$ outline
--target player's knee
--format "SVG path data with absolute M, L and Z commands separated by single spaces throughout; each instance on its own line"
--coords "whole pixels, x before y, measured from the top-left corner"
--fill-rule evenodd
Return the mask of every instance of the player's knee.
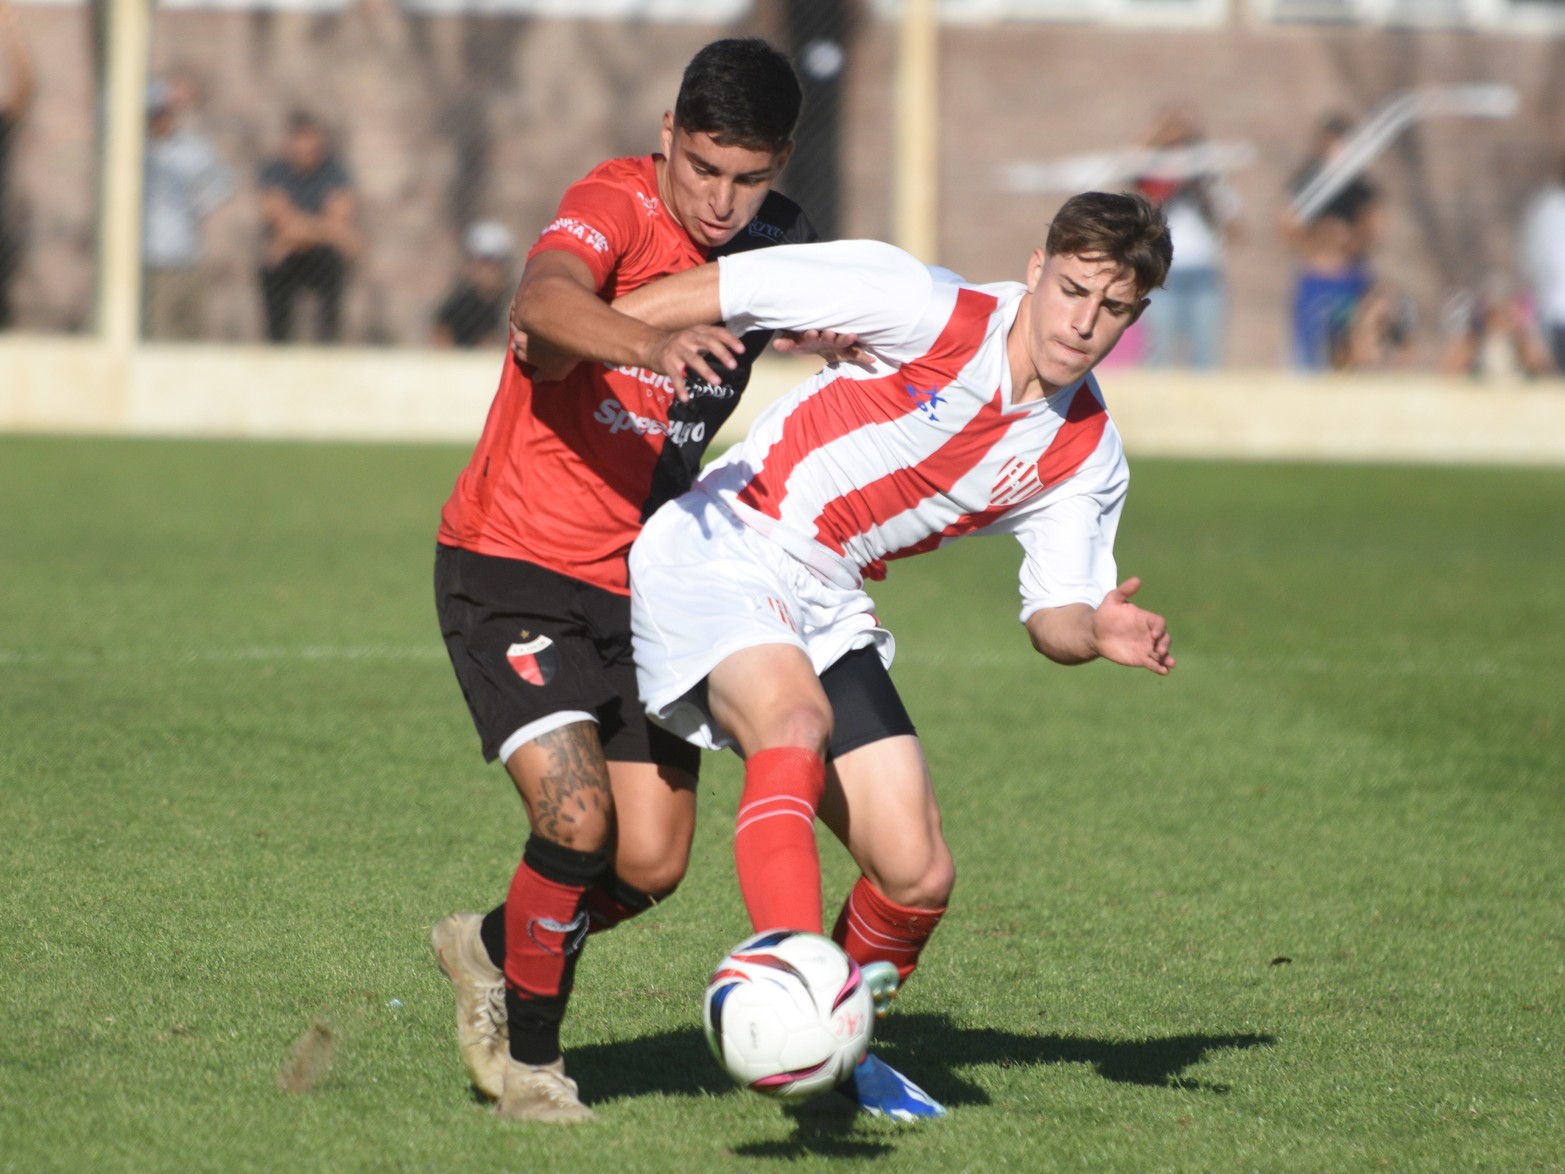
M 688 856 L 654 861 L 621 861 L 616 863 L 616 871 L 622 884 L 650 898 L 649 903 L 662 901 L 673 893 L 684 879 L 688 864 Z
M 937 837 L 925 852 L 902 858 L 897 867 L 886 870 L 879 878 L 871 878 L 886 897 L 897 904 L 917 909 L 936 909 L 946 907 L 955 884 L 955 861 L 943 840 Z
M 939 843 L 939 852 L 926 872 L 921 888 L 919 908 L 942 908 L 947 905 L 955 886 L 956 874 L 954 859 L 942 839 Z
M 774 713 L 760 736 L 767 747 L 790 746 L 809 748 L 823 754 L 832 734 L 832 716 L 829 706 L 823 706 L 811 701 L 799 701 L 790 704 Z

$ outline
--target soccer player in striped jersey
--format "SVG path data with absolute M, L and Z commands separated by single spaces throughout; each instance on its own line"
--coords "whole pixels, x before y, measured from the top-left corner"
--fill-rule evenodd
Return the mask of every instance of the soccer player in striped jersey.
M 1129 479 L 1122 445 L 1091 371 L 1135 320 L 1166 274 L 1172 253 L 1164 215 L 1139 195 L 1086 193 L 1067 200 L 1027 263 L 1026 282 L 978 286 L 942 281 L 901 249 L 868 240 L 792 246 L 722 260 L 645 287 L 626 307 L 660 329 L 721 320 L 733 330 L 830 327 L 853 333 L 877 359 L 867 370 L 831 365 L 764 412 L 744 440 L 707 468 L 691 490 L 652 516 L 631 551 L 632 625 L 641 696 L 654 720 L 698 746 L 736 748 L 746 760 L 734 847 L 741 892 L 755 929 L 822 930 L 822 893 L 812 822 L 818 814 L 844 842 L 862 870 L 837 924 L 837 938 L 855 958 L 893 958 L 906 978 L 942 914 L 955 877 L 917 735 L 881 739 L 855 751 L 853 771 L 827 772 L 825 754 L 836 716 L 820 677 L 846 658 L 872 650 L 889 666 L 893 640 L 877 619 L 863 581 L 884 577 L 887 564 L 968 535 L 1011 535 L 1022 547 L 1020 618 L 1035 650 L 1063 665 L 1101 658 L 1165 675 L 1174 667 L 1166 621 L 1133 602 L 1140 580 L 1119 581 L 1112 549 Z M 886 1098 L 896 1117 L 938 1116 L 939 1106 L 910 1084 L 905 1099 Z M 874 1063 L 854 1080 L 875 1084 L 888 1077 Z M 729 337 L 713 355 L 726 363 L 737 339 Z
M 513 346 L 482 436 L 442 513 L 434 577 L 442 633 L 488 760 L 502 760 L 526 806 L 531 832 L 504 903 L 486 914 L 454 913 L 435 924 L 431 943 L 456 992 L 458 1045 L 470 1078 L 502 1116 L 569 1125 L 593 1117 L 564 1068 L 560 1032 L 585 936 L 634 916 L 672 893 L 687 868 L 695 816 L 697 749 L 649 724 L 639 703 L 631 658 L 625 556 L 645 517 L 689 486 L 708 442 L 732 410 L 769 332 L 751 332 L 719 372 L 701 357 L 726 330 L 702 323 L 669 336 L 610 309 L 609 300 L 712 257 L 814 239 L 814 229 L 796 204 L 770 189 L 788 156 L 802 96 L 790 63 L 777 49 L 757 39 L 728 39 L 706 45 L 688 64 L 674 110 L 664 116 L 661 153 L 603 163 L 571 188 L 532 248 L 513 307 Z M 903 729 L 873 704 L 889 683 L 877 657 L 844 658 L 824 682 L 841 716 L 831 749 L 838 753 Z M 801 341 L 830 347 L 837 340 L 826 330 Z M 872 1089 L 859 1099 L 874 1111 Z

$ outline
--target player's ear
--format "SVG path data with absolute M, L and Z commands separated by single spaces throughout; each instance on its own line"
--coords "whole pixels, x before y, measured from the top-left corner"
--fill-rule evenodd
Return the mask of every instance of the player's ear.
M 772 173 L 774 179 L 784 169 L 794 150 L 794 143 L 791 139 L 774 157 Z
M 672 145 L 675 126 L 673 112 L 668 109 L 663 116 L 660 135 L 662 152 L 666 158 L 672 158 Z
M 1035 292 L 1042 276 L 1047 259 L 1046 248 L 1038 247 L 1033 252 L 1028 262 L 1026 284 L 1029 292 Z
M 1144 311 L 1150 305 L 1150 297 L 1143 297 L 1136 305 L 1127 326 L 1132 325 L 1138 320 Z

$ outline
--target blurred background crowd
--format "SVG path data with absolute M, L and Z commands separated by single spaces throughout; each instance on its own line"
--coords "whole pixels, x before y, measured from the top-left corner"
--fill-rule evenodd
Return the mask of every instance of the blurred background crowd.
M 948 0 L 940 6 L 933 144 L 935 236 L 927 259 L 980 281 L 1008 278 L 1018 242 L 1040 242 L 1054 207 L 1080 187 L 1137 188 L 1167 207 L 1176 241 L 1175 269 L 1111 362 L 1194 369 L 1404 370 L 1503 378 L 1557 377 L 1565 367 L 1565 0 Z M 803 203 L 825 236 L 891 237 L 898 2 L 876 0 L 174 0 L 154 7 L 141 181 L 142 336 L 148 340 L 463 347 L 499 345 L 507 302 L 527 249 L 567 185 L 604 157 L 649 152 L 689 54 L 718 35 L 762 34 L 792 52 L 807 89 L 798 151 L 778 186 Z M 107 4 L 79 0 L 0 1 L 0 330 L 65 335 L 93 330 L 99 239 Z

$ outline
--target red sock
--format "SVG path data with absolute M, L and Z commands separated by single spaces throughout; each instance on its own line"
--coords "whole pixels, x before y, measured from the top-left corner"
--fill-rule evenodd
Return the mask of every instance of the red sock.
M 585 908 L 589 916 L 588 933 L 595 934 L 608 930 L 644 912 L 658 902 L 653 897 L 615 882 L 611 879 L 593 885 L 586 893 Z
M 865 877 L 861 876 L 849 894 L 834 928 L 832 937 L 860 966 L 871 961 L 883 960 L 895 963 L 904 984 L 916 967 L 922 950 L 944 914 L 946 908 L 920 909 L 898 905 L 883 894 Z
M 582 905 L 588 886 L 549 880 L 539 874 L 524 860 L 515 871 L 506 902 L 506 957 L 504 971 L 508 986 L 523 997 L 550 1001 L 568 999 L 576 955 L 585 936 L 587 921 Z
M 804 748 L 786 747 L 754 752 L 746 761 L 744 788 L 739 805 L 734 849 L 740 887 L 754 930 L 793 929 L 820 933 L 823 925 L 820 871 L 814 824 L 825 786 L 825 763 L 820 755 Z

